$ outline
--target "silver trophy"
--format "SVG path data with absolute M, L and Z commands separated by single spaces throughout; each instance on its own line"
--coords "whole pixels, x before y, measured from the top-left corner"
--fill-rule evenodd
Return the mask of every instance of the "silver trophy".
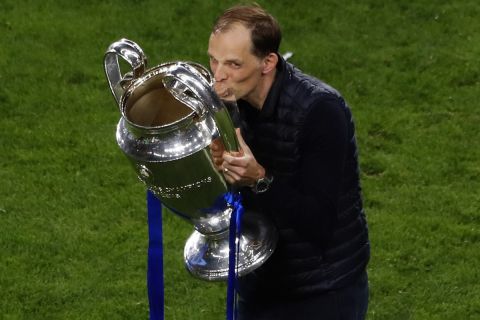
M 214 139 L 221 138 L 227 151 L 238 151 L 238 144 L 229 112 L 213 89 L 213 78 L 209 71 L 201 65 L 190 62 L 175 62 L 165 63 L 147 70 L 146 66 L 147 60 L 141 48 L 135 43 L 126 39 L 122 39 L 109 46 L 104 58 L 105 72 L 113 95 L 120 109 L 121 117 L 117 126 L 116 137 L 118 145 L 131 162 L 140 180 L 173 212 L 192 223 L 196 229 L 186 242 L 184 253 L 186 268 L 192 275 L 205 280 L 226 280 L 228 275 L 229 237 L 229 222 L 233 209 L 225 197 L 232 191 L 221 173 L 216 169 L 211 157 L 209 146 Z M 276 244 L 277 234 L 271 223 L 262 216 L 246 212 L 242 224 L 242 232 L 236 240 L 239 248 L 237 255 L 237 274 L 241 276 L 255 269 L 265 262 L 273 252 Z M 118 57 L 123 58 L 129 65 L 128 73 L 122 74 Z

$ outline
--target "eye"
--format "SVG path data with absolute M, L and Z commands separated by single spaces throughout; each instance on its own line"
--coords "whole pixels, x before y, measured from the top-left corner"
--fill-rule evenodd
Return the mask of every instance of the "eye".
M 232 68 L 237 69 L 241 67 L 241 64 L 235 62 L 231 62 L 230 65 Z

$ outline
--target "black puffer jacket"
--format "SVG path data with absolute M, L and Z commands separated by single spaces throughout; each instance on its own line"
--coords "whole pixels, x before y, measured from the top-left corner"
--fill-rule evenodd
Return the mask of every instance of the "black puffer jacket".
M 239 279 L 239 294 L 246 299 L 267 299 L 292 298 L 315 294 L 346 286 L 356 280 L 365 269 L 369 259 L 369 244 L 367 226 L 362 206 L 354 125 L 349 108 L 337 91 L 319 80 L 304 74 L 292 65 L 281 60 L 277 69 L 276 79 L 261 111 L 256 110 L 243 101 L 239 101 L 240 117 L 243 136 L 257 159 L 275 178 L 270 190 L 260 195 L 255 195 L 247 188 L 243 189 L 244 205 L 247 210 L 260 211 L 270 216 L 279 229 L 280 237 L 277 249 L 271 258 L 260 268 Z

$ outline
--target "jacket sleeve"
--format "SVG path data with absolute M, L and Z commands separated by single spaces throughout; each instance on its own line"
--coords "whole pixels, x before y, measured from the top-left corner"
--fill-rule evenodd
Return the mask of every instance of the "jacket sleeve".
M 348 143 L 348 121 L 342 98 L 332 96 L 325 98 L 310 107 L 301 132 L 300 144 L 301 156 L 298 181 L 298 186 L 294 187 L 291 182 L 281 178 L 275 177 L 270 189 L 266 192 L 260 195 L 260 200 L 265 209 L 277 223 L 281 220 L 283 225 L 286 223 L 308 239 L 316 242 L 325 243 L 332 234 L 332 229 L 337 217 L 339 194 L 343 178 L 345 161 Z

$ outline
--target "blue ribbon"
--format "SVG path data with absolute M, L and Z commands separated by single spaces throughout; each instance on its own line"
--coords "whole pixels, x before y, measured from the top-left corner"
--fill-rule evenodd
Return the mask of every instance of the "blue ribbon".
M 149 236 L 148 261 L 147 283 L 150 311 L 150 320 L 164 320 L 164 283 L 163 260 L 163 246 L 162 223 L 162 205 L 159 199 L 148 189 L 147 194 L 148 222 Z
M 233 210 L 230 217 L 229 234 L 229 264 L 227 290 L 227 299 L 226 314 L 227 320 L 233 320 L 237 318 L 236 300 L 237 296 L 235 287 L 238 276 L 238 255 L 240 244 L 240 238 L 236 242 L 237 236 L 241 234 L 241 219 L 244 212 L 244 209 L 241 202 L 241 197 L 240 193 L 227 193 L 225 196 L 225 200 L 232 206 Z
M 159 199 L 148 189 L 147 194 L 148 222 L 149 234 L 147 284 L 150 310 L 150 320 L 164 320 L 164 283 L 163 260 L 162 210 L 162 205 Z M 224 194 L 224 199 L 233 209 L 230 219 L 229 232 L 229 264 L 227 288 L 227 297 L 226 316 L 227 320 L 233 320 L 237 317 L 236 302 L 236 283 L 238 276 L 238 255 L 240 244 L 240 240 L 236 241 L 237 237 L 241 232 L 241 220 L 244 210 L 241 201 L 241 197 L 240 193 L 229 193 Z

